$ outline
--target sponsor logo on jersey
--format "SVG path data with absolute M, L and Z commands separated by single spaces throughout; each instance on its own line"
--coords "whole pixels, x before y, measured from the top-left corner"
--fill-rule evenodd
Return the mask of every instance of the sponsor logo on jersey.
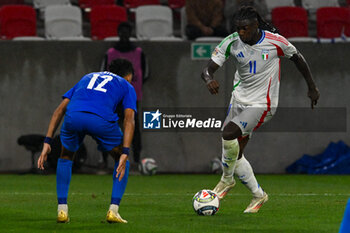
M 243 52 L 241 52 L 237 54 L 236 57 L 244 58 L 244 56 Z
M 143 112 L 143 128 L 146 129 L 160 129 L 161 127 L 161 117 L 162 113 L 159 112 L 159 109 L 156 111 Z
M 240 121 L 240 124 L 244 127 L 242 128 L 246 128 L 247 124 L 247 122 L 244 122 Z
M 268 61 L 269 54 L 269 50 L 263 49 L 262 52 L 262 59 L 266 61 L 267 59 Z

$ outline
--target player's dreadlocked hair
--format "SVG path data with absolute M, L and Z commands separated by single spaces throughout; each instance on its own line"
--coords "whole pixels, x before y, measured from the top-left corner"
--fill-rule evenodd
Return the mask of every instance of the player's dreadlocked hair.
M 109 71 L 113 73 L 118 75 L 119 76 L 124 77 L 129 74 L 134 74 L 134 71 L 133 66 L 131 62 L 125 59 L 114 59 L 109 66 Z
M 264 21 L 256 10 L 256 9 L 250 6 L 242 6 L 234 15 L 232 21 L 233 19 L 232 24 L 233 26 L 232 31 L 235 32 L 236 30 L 235 21 L 238 20 L 257 19 L 259 26 L 258 26 L 260 29 L 269 31 L 273 33 L 279 33 L 279 30 L 273 26 Z

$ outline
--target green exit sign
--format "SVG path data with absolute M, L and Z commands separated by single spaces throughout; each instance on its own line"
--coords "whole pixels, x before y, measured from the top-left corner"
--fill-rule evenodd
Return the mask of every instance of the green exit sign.
M 191 46 L 191 56 L 192 60 L 205 59 L 210 59 L 211 57 L 211 55 L 217 44 L 207 43 L 192 43 Z

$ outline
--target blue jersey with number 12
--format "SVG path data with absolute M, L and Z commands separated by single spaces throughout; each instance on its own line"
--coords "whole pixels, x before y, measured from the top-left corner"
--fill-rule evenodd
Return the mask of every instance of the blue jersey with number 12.
M 134 88 L 128 81 L 121 77 L 109 72 L 98 72 L 85 75 L 77 84 L 61 97 L 70 99 L 70 103 L 68 104 L 66 114 L 77 111 L 82 112 L 89 112 L 100 116 L 108 121 L 118 121 L 118 115 L 114 112 L 120 102 L 125 110 L 127 108 L 133 109 L 136 113 L 136 94 Z

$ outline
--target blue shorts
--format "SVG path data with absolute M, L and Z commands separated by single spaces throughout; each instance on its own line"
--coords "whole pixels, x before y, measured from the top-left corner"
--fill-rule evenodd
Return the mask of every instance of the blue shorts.
M 118 146 L 122 143 L 123 137 L 123 133 L 119 127 L 118 122 L 110 122 L 95 114 L 86 112 L 69 112 L 71 113 L 66 113 L 63 124 L 61 128 L 60 136 L 62 145 L 68 150 L 74 152 L 78 150 L 85 136 L 85 135 L 89 135 L 97 142 L 98 146 L 98 150 L 103 151 L 111 151 L 114 147 Z

